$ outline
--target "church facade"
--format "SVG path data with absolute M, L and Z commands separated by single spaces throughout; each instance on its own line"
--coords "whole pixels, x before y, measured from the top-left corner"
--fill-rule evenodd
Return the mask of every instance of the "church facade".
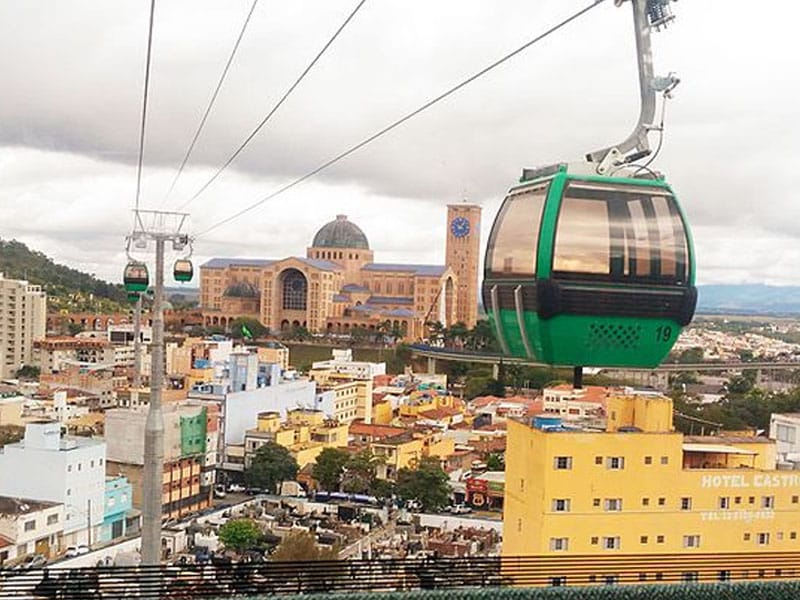
M 313 333 L 348 334 L 356 328 L 397 334 L 408 341 L 426 336 L 426 323 L 438 321 L 447 326 L 460 321 L 473 328 L 477 317 L 478 259 L 480 236 L 480 206 L 468 204 L 455 204 L 448 207 L 447 265 L 397 264 L 376 262 L 364 231 L 342 214 L 323 226 L 316 234 L 304 257 L 289 257 L 275 260 L 263 259 L 215 258 L 200 266 L 200 300 L 205 326 L 228 328 L 233 320 L 242 317 L 255 318 L 273 331 L 287 331 L 302 325 Z

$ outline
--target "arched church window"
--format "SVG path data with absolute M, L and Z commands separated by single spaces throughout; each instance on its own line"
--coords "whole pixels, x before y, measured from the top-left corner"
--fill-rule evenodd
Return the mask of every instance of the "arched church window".
M 307 300 L 308 284 L 304 275 L 299 271 L 295 269 L 290 269 L 283 274 L 282 303 L 283 310 L 307 310 Z

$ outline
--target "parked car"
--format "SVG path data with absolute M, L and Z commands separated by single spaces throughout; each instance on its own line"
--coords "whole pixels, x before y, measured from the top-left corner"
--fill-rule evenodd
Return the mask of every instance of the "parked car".
M 228 485 L 227 491 L 229 492 L 236 493 L 241 493 L 245 491 L 245 486 L 244 486 L 240 484 L 233 483 Z
M 68 547 L 66 553 L 66 557 L 69 558 L 87 554 L 90 552 L 90 548 L 86 545 L 81 545 Z
M 469 513 L 473 510 L 464 504 L 457 504 L 448 507 L 448 512 L 455 514 L 465 514 Z
M 227 494 L 223 485 L 216 485 L 214 488 L 214 496 L 217 498 L 225 498 Z
M 17 570 L 26 570 L 39 568 L 44 567 L 47 563 L 46 557 L 40 554 L 35 554 L 27 556 L 20 564 L 13 568 Z

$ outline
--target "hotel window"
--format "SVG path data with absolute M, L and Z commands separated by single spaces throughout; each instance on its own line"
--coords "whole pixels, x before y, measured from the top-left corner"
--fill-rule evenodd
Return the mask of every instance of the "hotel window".
M 557 456 L 554 460 L 554 469 L 559 470 L 570 470 L 572 465 L 572 457 L 566 456 Z
M 644 464 L 647 465 L 651 465 L 652 463 L 652 456 L 645 456 L 644 459 Z
M 799 500 L 799 498 L 797 495 L 793 495 L 791 501 L 793 504 L 797 504 Z
M 740 496 L 736 496 L 734 500 L 734 503 L 737 504 L 741 504 L 742 499 Z
M 730 581 L 731 577 L 731 571 L 727 570 L 722 570 L 718 572 L 718 580 L 722 582 L 729 581 Z
M 648 542 L 648 536 L 640 536 L 640 543 L 643 544 L 647 544 Z
M 784 536 L 783 532 L 777 532 L 776 535 L 776 540 L 779 541 L 783 541 L 784 537 Z
M 755 502 L 755 498 L 754 496 L 750 496 L 748 499 L 749 504 L 754 504 Z
M 658 535 L 656 539 L 656 542 L 659 543 L 664 543 L 665 539 L 664 535 Z
M 603 459 L 603 457 L 601 456 L 596 456 L 595 459 L 595 464 L 598 465 L 602 465 Z
M 550 538 L 550 551 L 568 551 L 568 538 Z
M 622 499 L 618 498 L 612 498 L 610 499 L 605 499 L 604 507 L 605 511 L 622 511 Z
M 666 500 L 664 497 L 660 497 L 659 499 L 658 497 L 658 505 L 660 506 L 664 506 L 666 502 Z
M 570 512 L 570 499 L 553 499 L 553 512 Z
M 722 509 L 729 509 L 731 506 L 730 497 L 720 497 L 719 500 L 719 508 Z
M 775 507 L 775 503 L 774 496 L 763 496 L 762 498 L 761 507 L 764 508 L 773 508 Z
M 683 538 L 683 548 L 700 548 L 700 535 L 684 535 Z
M 593 536 L 592 538 L 591 536 L 590 543 L 593 545 L 597 545 L 599 542 L 599 538 L 595 536 Z
M 647 497 L 643 498 L 642 499 L 642 506 L 649 506 L 649 498 L 645 498 Z
M 757 536 L 757 541 L 759 545 L 768 545 L 769 543 L 770 534 L 768 533 L 758 533 Z
M 607 457 L 606 461 L 606 465 L 607 469 L 616 470 L 620 470 L 624 468 L 624 457 Z
M 791 540 L 793 540 L 797 539 L 797 533 L 793 531 L 792 533 L 791 531 L 789 536 Z
M 691 510 L 692 504 L 692 499 L 689 497 L 683 497 L 680 504 L 681 510 Z
M 749 533 L 744 533 L 743 536 L 743 540 L 745 541 L 749 541 L 751 538 L 751 534 Z
M 698 573 L 696 572 L 683 572 L 682 575 L 682 582 L 688 583 L 697 582 L 698 580 Z
M 613 537 L 603 537 L 603 548 L 607 550 L 616 550 L 620 548 L 620 538 L 617 536 Z
M 600 505 L 600 499 L 598 498 L 594 498 L 593 501 L 593 506 L 595 507 L 599 507 Z
M 662 465 L 667 465 L 668 463 L 668 456 L 661 456 L 660 461 Z

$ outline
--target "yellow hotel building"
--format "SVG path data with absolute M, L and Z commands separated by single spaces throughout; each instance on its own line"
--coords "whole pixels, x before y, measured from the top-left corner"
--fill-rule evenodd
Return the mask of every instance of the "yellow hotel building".
M 511 557 L 538 557 L 525 582 L 549 585 L 589 585 L 593 583 L 632 583 L 666 581 L 718 581 L 778 577 L 800 577 L 800 471 L 776 470 L 776 450 L 772 441 L 753 437 L 731 438 L 687 437 L 673 430 L 671 399 L 651 393 L 609 398 L 606 431 L 573 430 L 560 424 L 559 417 L 537 417 L 529 424 L 513 421 L 508 423 L 504 517 L 503 565 L 512 581 L 520 570 Z

